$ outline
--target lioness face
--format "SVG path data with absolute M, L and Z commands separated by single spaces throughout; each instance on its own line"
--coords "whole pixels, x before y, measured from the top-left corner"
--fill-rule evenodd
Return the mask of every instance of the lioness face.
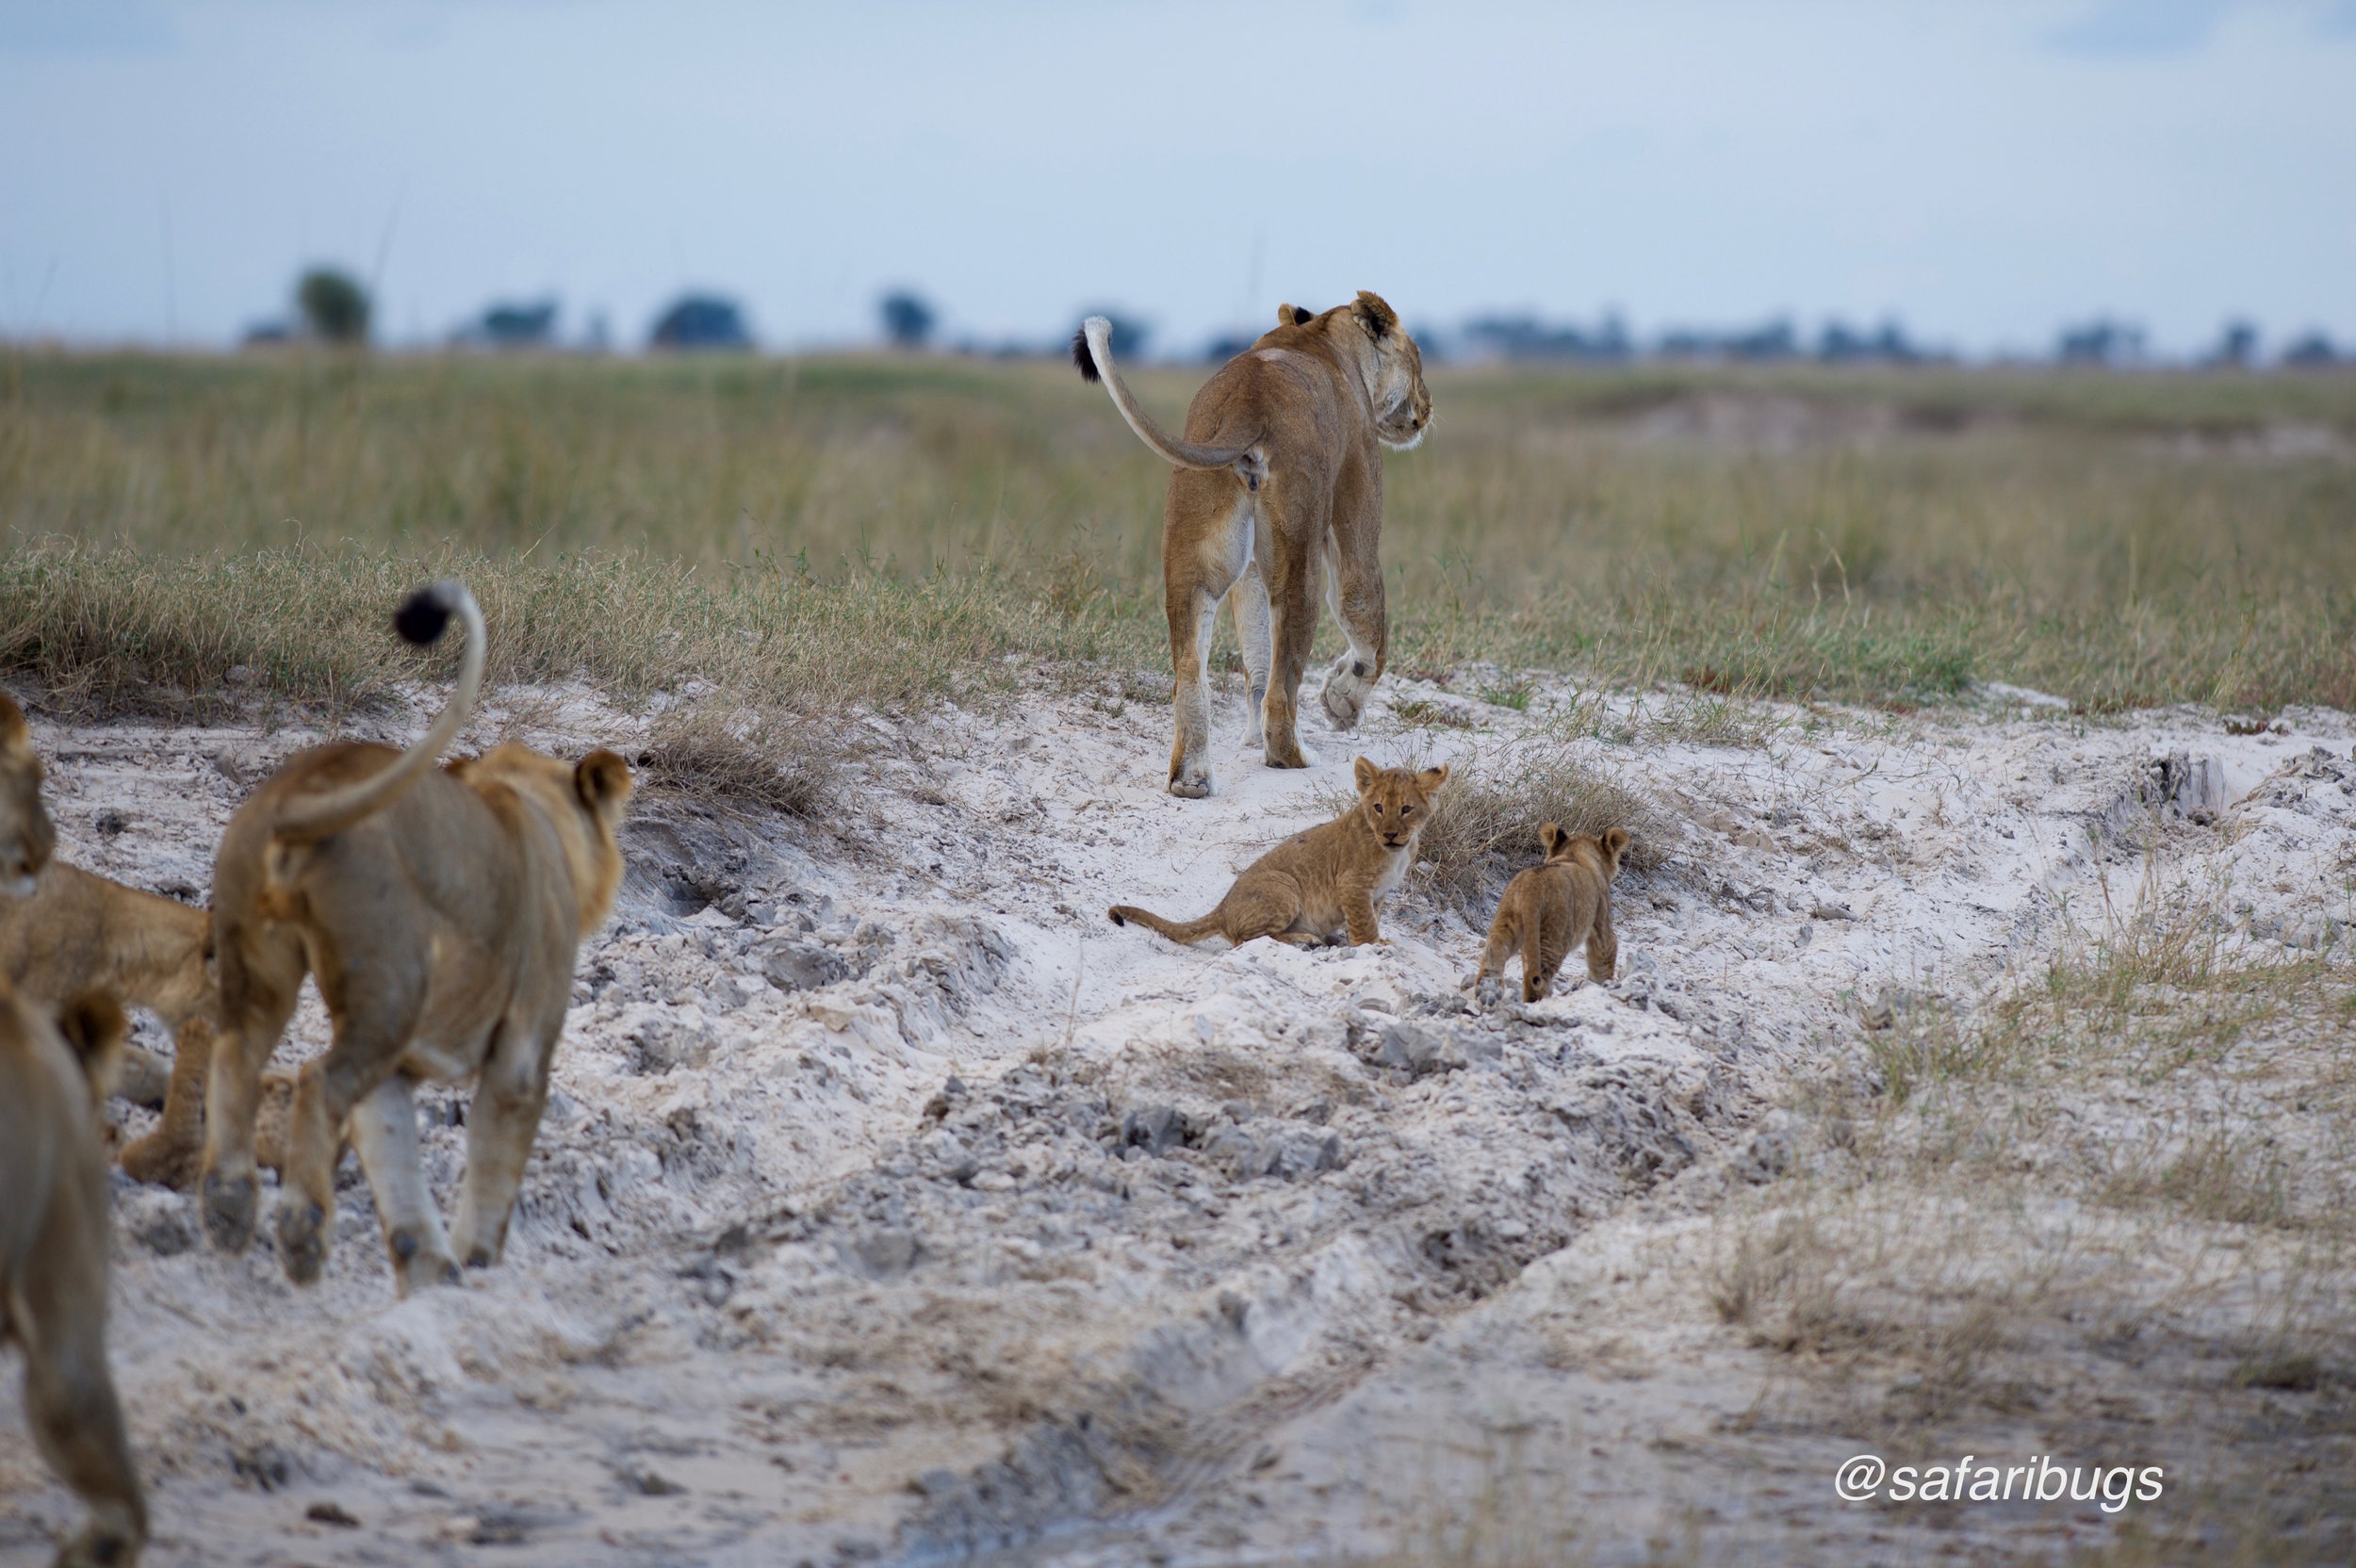
M 41 798 L 41 766 L 21 710 L 12 699 L 0 693 L 0 896 L 29 897 L 38 874 L 46 866 L 55 846 L 55 833 Z
M 1360 793 L 1359 811 L 1386 847 L 1393 849 L 1404 847 L 1429 820 L 1432 797 L 1446 780 L 1449 772 L 1445 764 L 1417 772 L 1405 769 L 1383 769 L 1362 756 L 1355 761 L 1355 776 Z
M 1402 327 L 1393 326 L 1376 341 L 1376 372 L 1372 389 L 1377 438 L 1392 449 L 1409 449 L 1419 444 L 1431 420 L 1432 401 L 1422 375 L 1419 349 Z

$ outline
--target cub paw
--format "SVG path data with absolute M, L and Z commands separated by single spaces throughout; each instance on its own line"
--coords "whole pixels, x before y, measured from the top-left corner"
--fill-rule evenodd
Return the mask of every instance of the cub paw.
M 215 1248 L 234 1254 L 242 1253 L 251 1244 L 254 1230 L 257 1183 L 253 1175 L 232 1178 L 208 1173 L 202 1182 L 202 1210 L 205 1230 Z
M 323 1207 L 292 1195 L 282 1200 L 276 1215 L 275 1231 L 281 1264 L 289 1280 L 302 1286 L 316 1282 L 323 1269 L 327 1250 Z
M 1479 978 L 1476 987 L 1476 1003 L 1482 1007 L 1492 1007 L 1497 1004 L 1501 997 L 1501 988 L 1499 977 L 1495 975 L 1484 975 Z

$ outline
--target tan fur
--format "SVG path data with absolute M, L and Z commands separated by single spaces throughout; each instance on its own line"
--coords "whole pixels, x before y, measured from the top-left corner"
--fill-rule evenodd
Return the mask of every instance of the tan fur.
M 1360 801 L 1339 818 L 1294 835 L 1251 864 L 1210 915 L 1177 923 L 1135 906 L 1116 906 L 1107 912 L 1116 925 L 1136 923 L 1187 945 L 1218 934 L 1236 945 L 1262 936 L 1306 948 L 1344 936 L 1353 945 L 1381 942 L 1375 908 L 1411 868 L 1421 830 L 1430 818 L 1430 800 L 1448 776 L 1445 765 L 1425 770 L 1382 769 L 1361 756 L 1354 764 Z
M 1485 1006 L 1498 1000 L 1503 965 L 1517 952 L 1523 959 L 1522 999 L 1531 1004 L 1545 997 L 1567 955 L 1584 941 L 1590 978 L 1600 985 L 1613 979 L 1616 970 L 1616 939 L 1612 925 L 1610 890 L 1629 840 L 1626 831 L 1615 826 L 1603 835 L 1569 835 L 1550 822 L 1539 830 L 1546 854 L 1543 864 L 1521 871 L 1508 884 L 1491 926 L 1477 977 L 1476 997 Z
M 624 869 L 615 833 L 633 784 L 622 758 L 599 748 L 575 767 L 512 743 L 376 795 L 357 819 L 341 808 L 325 832 L 315 801 L 368 798 L 354 788 L 403 763 L 405 756 L 379 745 L 341 743 L 294 756 L 230 820 L 216 859 L 213 909 L 223 1022 L 210 1074 L 202 1210 L 216 1244 L 238 1251 L 252 1239 L 256 1192 L 254 1134 L 262 1069 L 293 1010 L 304 973 L 315 975 L 334 1025 L 334 1046 L 298 1074 L 275 1232 L 283 1266 L 298 1283 L 316 1281 L 327 1254 L 336 1130 L 347 1126 L 368 1179 L 401 1293 L 498 1262 L 548 1091 L 548 1071 L 569 1001 L 578 943 L 609 911 Z M 418 1167 L 412 1085 L 421 1078 L 453 1081 L 479 1077 L 467 1117 L 468 1156 L 459 1214 L 448 1237 Z M 292 838 L 277 831 L 282 812 L 300 825 Z M 439 722 L 424 744 L 457 727 Z
M 1322 684 L 1321 702 L 1337 729 L 1353 728 L 1388 656 L 1380 549 L 1383 446 L 1413 446 L 1432 418 L 1418 350 L 1383 300 L 1362 291 L 1353 302 L 1317 315 L 1286 304 L 1276 327 L 1221 368 L 1191 400 L 1184 441 L 1171 437 L 1137 405 L 1111 361 L 1108 324 L 1093 318 L 1084 330 L 1083 369 L 1100 372 L 1119 410 L 1146 445 L 1176 466 L 1166 497 L 1164 547 L 1166 608 L 1175 687 L 1170 791 L 1186 797 L 1212 792 L 1207 668 L 1214 619 L 1222 599 L 1232 607 L 1249 678 L 1247 749 L 1259 748 L 1270 767 L 1311 766 L 1297 733 L 1297 704 L 1316 629 L 1319 588 L 1350 642 Z
M 90 1523 L 57 1556 L 58 1564 L 135 1564 L 146 1541 L 147 1517 L 105 1349 L 109 1216 L 98 1107 L 112 1055 L 121 1048 L 125 1024 L 120 1007 L 101 992 L 75 998 L 57 1019 L 0 981 L 0 1344 L 14 1342 L 25 1353 L 25 1419 L 45 1460 L 91 1511 Z

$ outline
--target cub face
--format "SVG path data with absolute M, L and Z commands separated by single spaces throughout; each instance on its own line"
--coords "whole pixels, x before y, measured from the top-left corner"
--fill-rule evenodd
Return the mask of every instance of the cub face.
M 1394 850 L 1404 847 L 1430 819 L 1432 798 L 1449 776 L 1446 764 L 1417 771 L 1381 768 L 1364 756 L 1355 760 L 1354 774 L 1360 795 L 1358 811 L 1384 846 Z
M 55 831 L 40 796 L 43 770 L 20 708 L 4 693 L 0 693 L 0 897 L 31 895 L 34 880 L 49 861 L 55 846 Z

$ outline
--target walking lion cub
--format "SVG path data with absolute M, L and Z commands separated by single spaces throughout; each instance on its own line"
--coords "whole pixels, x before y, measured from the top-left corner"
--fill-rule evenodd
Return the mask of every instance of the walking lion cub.
M 1135 922 L 1175 941 L 1191 945 L 1218 934 L 1235 946 L 1262 936 L 1301 947 L 1319 946 L 1345 933 L 1350 945 L 1381 942 L 1374 906 L 1398 887 L 1414 861 L 1417 839 L 1431 816 L 1431 801 L 1449 775 L 1445 764 L 1423 770 L 1383 769 L 1362 756 L 1354 762 L 1359 802 L 1338 818 L 1288 838 L 1245 869 L 1214 911 L 1197 920 L 1178 923 L 1134 906 L 1115 906 L 1107 913 L 1117 926 Z
M 1601 835 L 1571 835 L 1551 822 L 1539 829 L 1546 854 L 1543 864 L 1519 871 L 1508 885 L 1492 923 L 1477 977 L 1476 997 L 1481 1005 L 1492 1005 L 1499 999 L 1504 963 L 1518 949 L 1523 960 L 1522 1000 L 1531 1004 L 1546 996 L 1567 955 L 1584 940 L 1590 979 L 1608 983 L 1615 974 L 1617 949 L 1611 916 L 1610 888 L 1630 837 L 1617 826 Z

